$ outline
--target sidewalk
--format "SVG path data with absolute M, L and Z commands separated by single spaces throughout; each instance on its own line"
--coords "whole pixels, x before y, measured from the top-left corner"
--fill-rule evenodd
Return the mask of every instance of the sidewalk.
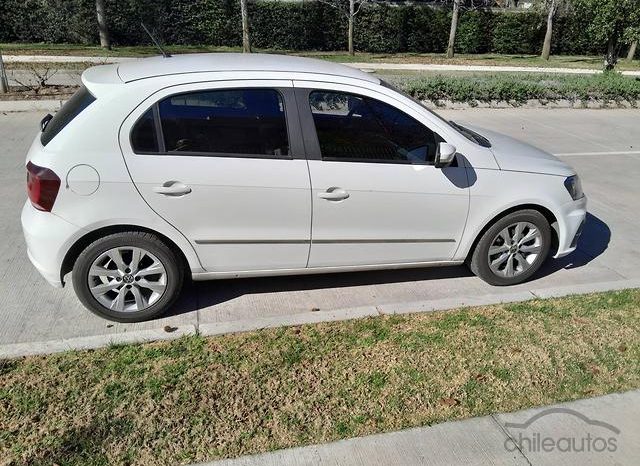
M 581 68 L 566 68 L 510 66 L 467 65 L 421 64 L 389 63 L 372 62 L 367 63 L 342 63 L 346 65 L 365 70 L 389 70 L 412 71 L 457 71 L 480 72 L 507 72 L 516 73 L 520 72 L 543 73 L 576 74 L 595 74 L 602 73 L 602 70 Z M 5 62 L 48 63 L 91 63 L 95 64 L 120 63 L 137 59 L 132 57 L 59 56 L 14 55 L 5 55 L 3 58 Z M 622 71 L 622 75 L 633 76 L 640 76 L 640 71 Z
M 479 465 L 490 464 L 513 465 L 578 465 L 637 464 L 640 457 L 640 390 L 619 394 L 614 394 L 507 414 L 500 414 L 396 432 L 340 441 L 328 444 L 297 448 L 209 463 L 208 466 L 239 466 L 338 465 L 342 466 L 397 465 Z

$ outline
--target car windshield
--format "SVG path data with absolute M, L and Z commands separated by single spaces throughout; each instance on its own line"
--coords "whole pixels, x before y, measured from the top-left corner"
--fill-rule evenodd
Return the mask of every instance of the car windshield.
M 447 120 L 435 112 L 430 109 L 419 100 L 386 81 L 381 79 L 380 84 L 412 100 L 448 126 L 469 140 L 483 147 L 491 147 L 491 144 L 489 140 L 481 135 L 452 121 Z

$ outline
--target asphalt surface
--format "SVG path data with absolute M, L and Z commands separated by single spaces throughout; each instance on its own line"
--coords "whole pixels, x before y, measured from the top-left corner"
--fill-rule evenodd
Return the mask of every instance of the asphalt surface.
M 31 342 L 54 341 L 85 341 L 87 347 L 96 346 L 88 340 L 100 335 L 103 343 L 124 336 L 153 339 L 163 337 L 162 328 L 177 329 L 171 336 L 198 330 L 208 334 L 267 326 L 354 317 L 382 312 L 404 312 L 448 307 L 469 303 L 487 303 L 626 286 L 640 281 L 640 217 L 637 213 L 637 204 L 640 199 L 640 110 L 588 110 L 478 109 L 440 112 L 446 117 L 495 129 L 522 139 L 563 157 L 579 171 L 589 200 L 590 215 L 578 251 L 566 258 L 551 261 L 528 283 L 508 288 L 492 287 L 471 275 L 465 267 L 351 273 L 290 277 L 243 279 L 195 283 L 186 289 L 171 316 L 142 324 L 113 324 L 88 312 L 79 304 L 70 285 L 62 290 L 51 288 L 28 262 L 19 220 L 20 211 L 25 198 L 24 158 L 42 115 L 38 113 L 0 113 L 0 308 L 0 345 L 26 343 L 16 354 L 27 352 Z

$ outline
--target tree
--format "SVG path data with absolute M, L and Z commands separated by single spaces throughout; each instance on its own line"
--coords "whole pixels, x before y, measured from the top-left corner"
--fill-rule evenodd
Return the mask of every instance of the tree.
M 460 8 L 461 0 L 454 0 L 453 4 L 453 8 L 451 24 L 450 29 L 449 40 L 446 54 L 447 58 L 454 58 L 454 48 L 455 40 L 457 29 L 459 13 Z
M 556 15 L 560 9 L 568 9 L 570 5 L 570 0 L 539 0 L 539 8 L 547 15 L 546 30 L 543 46 L 541 57 L 545 60 L 549 60 L 551 49 L 553 30 L 553 22 Z
M 628 27 L 625 31 L 624 36 L 625 42 L 629 44 L 629 48 L 627 56 L 627 60 L 629 61 L 633 60 L 636 53 L 638 42 L 640 38 L 640 20 L 638 20 L 636 25 Z M 640 13 L 637 14 L 640 16 Z
M 110 37 L 109 34 L 106 17 L 106 11 L 105 7 L 104 0 L 96 0 L 96 13 L 98 25 L 99 35 L 101 48 L 111 49 Z
M 452 1 L 453 7 L 449 38 L 446 54 L 447 58 L 454 58 L 454 51 L 456 35 L 460 12 L 463 8 L 470 10 L 489 7 L 493 4 L 493 0 L 454 0 Z M 441 1 L 445 4 L 452 0 L 442 0 Z M 506 7 L 507 3 L 502 6 Z
M 640 20 L 640 0 L 573 0 L 583 8 L 590 10 L 593 15 L 593 20 L 588 26 L 589 31 L 596 40 L 606 47 L 604 62 L 604 69 L 608 71 L 614 69 L 617 63 L 624 37 L 624 33 L 629 28 L 638 27 Z
M 248 13 L 248 0 L 240 0 L 241 11 L 242 25 L 243 53 L 251 53 L 250 30 L 249 18 Z
M 348 51 L 351 56 L 355 55 L 353 36 L 355 18 L 360 11 L 363 5 L 370 0 L 319 0 L 322 2 L 338 10 L 342 15 L 346 16 L 348 23 Z
M 636 53 L 638 42 L 638 40 L 634 40 L 631 44 L 628 52 L 627 59 L 629 61 L 633 60 Z
M 9 89 L 8 82 L 4 65 L 2 57 L 2 53 L 0 50 L 0 93 L 4 93 L 8 92 Z
M 553 20 L 557 10 L 558 5 L 557 2 L 559 0 L 544 0 L 544 3 L 547 8 L 547 18 L 546 31 L 543 46 L 541 57 L 545 60 L 549 60 L 551 47 L 551 43 L 553 31 Z

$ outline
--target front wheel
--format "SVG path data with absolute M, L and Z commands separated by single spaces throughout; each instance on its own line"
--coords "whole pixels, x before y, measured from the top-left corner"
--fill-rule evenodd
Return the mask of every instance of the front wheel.
M 132 231 L 109 235 L 94 241 L 80 254 L 73 268 L 73 286 L 78 297 L 85 307 L 101 317 L 120 322 L 138 322 L 156 317 L 167 311 L 177 298 L 182 287 L 184 271 L 179 258 L 169 247 L 156 236 L 150 233 Z
M 473 252 L 469 265 L 472 272 L 490 284 L 500 286 L 506 286 L 520 283 L 531 277 L 540 267 L 548 256 L 551 244 L 551 229 L 548 221 L 541 213 L 535 210 L 522 210 L 507 215 L 496 222 L 482 235 Z

